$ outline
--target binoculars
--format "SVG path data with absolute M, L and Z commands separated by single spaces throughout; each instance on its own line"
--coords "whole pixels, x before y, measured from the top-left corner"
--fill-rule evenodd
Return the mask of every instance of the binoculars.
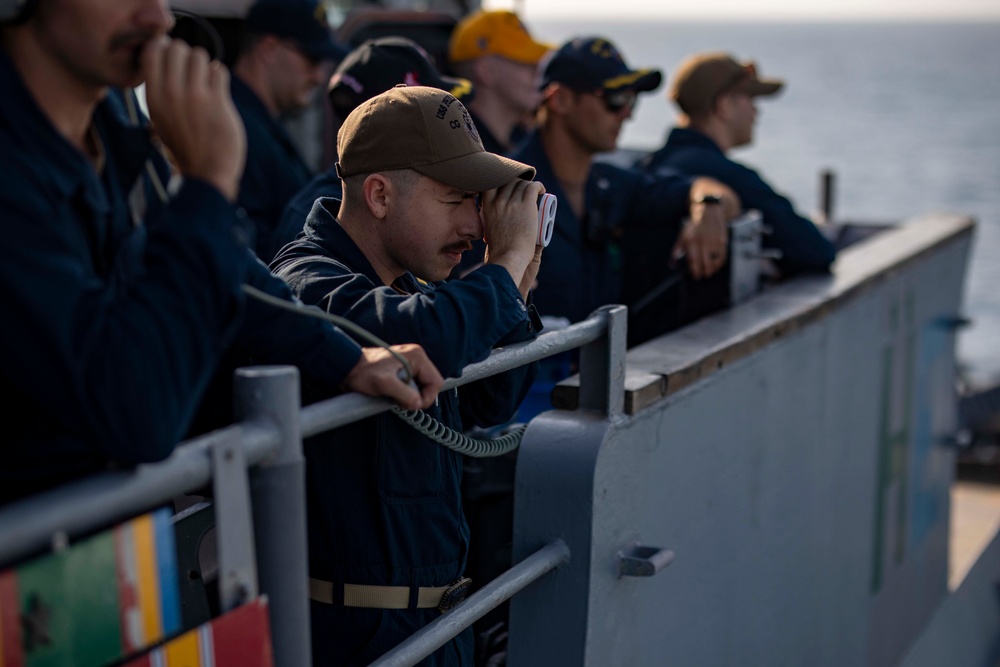
M 545 193 L 539 196 L 538 205 L 538 229 L 536 239 L 536 245 L 547 247 L 552 239 L 557 207 L 557 199 L 555 195 Z

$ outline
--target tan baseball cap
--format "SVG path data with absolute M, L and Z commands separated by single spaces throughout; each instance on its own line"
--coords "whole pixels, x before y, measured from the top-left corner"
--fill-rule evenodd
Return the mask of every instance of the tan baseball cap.
M 765 96 L 777 93 L 784 84 L 779 80 L 759 80 L 754 62 L 740 63 L 726 53 L 697 54 L 683 62 L 674 76 L 670 96 L 685 114 L 694 115 L 710 110 L 716 99 L 722 93 L 739 92 L 754 96 Z
M 552 47 L 534 40 L 516 14 L 510 11 L 498 10 L 489 11 L 482 10 L 466 16 L 453 30 L 449 45 L 449 60 L 454 63 L 472 60 L 491 55 L 498 56 L 523 64 L 536 65 Z
M 452 187 L 472 192 L 482 192 L 502 186 L 518 178 L 530 180 L 536 175 L 533 167 L 486 151 L 468 111 L 453 95 L 437 88 L 399 85 L 362 103 L 348 115 L 338 133 L 338 154 L 337 173 L 343 179 L 354 175 L 401 169 L 412 169 L 428 177 Z

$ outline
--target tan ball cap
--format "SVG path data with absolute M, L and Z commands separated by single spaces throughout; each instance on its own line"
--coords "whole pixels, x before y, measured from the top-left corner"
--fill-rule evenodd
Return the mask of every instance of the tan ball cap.
M 708 53 L 694 56 L 683 62 L 674 77 L 670 96 L 686 114 L 693 115 L 709 111 L 720 94 L 731 92 L 739 92 L 754 96 L 772 95 L 782 88 L 784 82 L 777 80 L 759 80 L 754 62 L 740 63 L 726 53 Z
M 365 102 L 348 115 L 338 134 L 338 154 L 337 173 L 343 179 L 354 175 L 401 169 L 412 169 L 428 177 L 452 187 L 473 192 L 482 192 L 502 186 L 518 178 L 530 180 L 536 175 L 533 167 L 486 151 L 468 111 L 454 96 L 438 88 L 400 85 Z

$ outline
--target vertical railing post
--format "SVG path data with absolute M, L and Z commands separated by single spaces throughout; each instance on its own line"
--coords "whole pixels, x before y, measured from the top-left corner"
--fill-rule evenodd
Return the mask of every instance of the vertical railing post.
M 237 418 L 244 421 L 264 417 L 275 423 L 281 431 L 281 443 L 274 457 L 251 470 L 251 494 L 254 511 L 254 525 L 257 542 L 257 560 L 261 590 L 269 599 L 272 640 L 276 667 L 299 667 L 311 664 L 310 625 L 308 595 L 308 565 L 305 504 L 305 467 L 299 418 L 300 410 L 299 373 L 295 367 L 247 367 L 236 372 L 235 391 Z
M 610 417 L 621 415 L 624 409 L 624 392 L 625 364 L 627 345 L 627 307 L 619 305 L 606 305 L 594 311 L 591 316 L 605 316 L 607 321 L 607 335 L 582 347 L 580 353 L 580 376 L 579 407 L 583 409 L 596 410 L 604 413 Z
M 821 171 L 820 198 L 820 210 L 823 214 L 824 222 L 829 223 L 833 221 L 835 198 L 835 184 L 836 180 L 835 173 L 829 169 Z

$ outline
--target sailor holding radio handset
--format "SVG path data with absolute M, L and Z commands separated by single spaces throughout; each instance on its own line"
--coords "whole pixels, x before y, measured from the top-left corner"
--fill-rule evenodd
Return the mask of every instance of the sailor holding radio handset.
M 362 349 L 326 324 L 245 300 L 242 287 L 247 282 L 275 296 L 289 296 L 287 287 L 268 273 L 247 248 L 246 222 L 234 204 L 245 154 L 245 133 L 229 93 L 227 70 L 201 51 L 163 37 L 174 23 L 165 0 L 96 3 L 85 0 L 38 0 L 28 3 L 0 2 L 0 154 L 0 210 L 4 223 L 0 284 L 2 309 L 0 383 L 5 395 L 5 433 L 0 480 L 0 504 L 106 469 L 166 458 L 183 436 L 224 353 L 237 347 L 265 363 L 294 363 L 331 393 L 340 387 L 393 397 L 408 408 L 432 403 L 443 380 L 416 345 L 403 349 L 423 390 L 419 393 L 396 378 L 400 362 L 383 349 Z M 128 117 L 120 89 L 144 82 L 159 138 L 172 153 L 184 182 L 172 197 L 159 198 L 150 171 L 168 181 L 167 163 L 153 147 L 148 126 Z
M 305 302 L 338 312 L 389 342 L 417 339 L 445 376 L 458 376 L 465 365 L 484 359 L 495 346 L 532 339 L 541 327 L 529 296 L 541 259 L 539 197 L 545 192 L 530 166 L 485 151 L 465 106 L 449 93 L 436 88 L 400 86 L 360 104 L 347 118 L 338 135 L 338 172 L 344 181 L 343 202 L 326 197 L 316 201 L 300 238 L 285 247 L 270 265 Z M 391 414 L 383 414 L 306 441 L 313 652 L 315 665 L 368 664 L 461 599 L 468 584 L 463 578 L 469 546 L 469 530 L 461 506 L 462 456 L 428 439 Z M 427 413 L 455 430 L 503 423 L 512 416 L 534 378 L 533 364 L 445 393 Z M 472 665 L 472 633 L 467 631 L 428 658 L 428 665 Z M 442 283 L 474 240 L 485 236 L 489 250 L 484 265 L 461 278 Z M 545 198 L 542 242 L 552 216 L 552 198 Z

